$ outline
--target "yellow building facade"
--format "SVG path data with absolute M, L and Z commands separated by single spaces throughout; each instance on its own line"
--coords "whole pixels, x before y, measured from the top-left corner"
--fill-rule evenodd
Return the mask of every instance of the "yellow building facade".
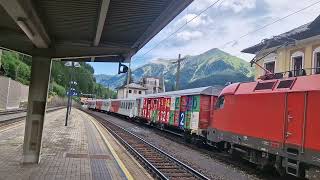
M 317 73 L 317 70 L 319 67 L 317 63 L 320 59 L 318 57 L 320 53 L 320 39 L 316 38 L 312 38 L 303 40 L 302 41 L 298 41 L 293 45 L 277 49 L 273 51 L 272 49 L 268 49 L 264 52 L 257 55 L 256 59 L 261 59 L 257 63 L 261 66 L 265 68 L 267 63 L 274 62 L 275 64 L 274 69 L 274 73 L 285 72 L 294 70 L 294 58 L 298 56 L 302 57 L 302 69 L 305 69 L 307 75 Z M 261 76 L 266 74 L 265 70 L 255 65 L 255 78 L 257 79 Z M 265 54 L 270 54 L 265 57 L 264 58 Z M 284 73 L 287 74 L 289 73 Z
M 256 79 L 271 72 L 272 73 L 283 73 L 281 74 L 277 74 L 276 78 L 281 76 L 286 77 L 301 76 L 303 75 L 320 74 L 320 15 L 315 20 L 309 23 L 300 26 L 282 34 L 273 37 L 269 39 L 265 39 L 260 43 L 242 50 L 242 52 L 246 53 L 255 54 L 256 56 L 254 60 L 255 67 L 255 77 Z

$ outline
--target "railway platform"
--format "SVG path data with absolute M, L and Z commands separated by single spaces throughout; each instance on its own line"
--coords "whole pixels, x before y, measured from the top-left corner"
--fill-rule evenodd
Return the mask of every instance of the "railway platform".
M 74 108 L 71 113 L 67 128 L 64 125 L 66 109 L 62 109 L 53 112 L 47 113 L 44 126 L 42 146 L 40 160 L 39 164 L 23 164 L 22 159 L 24 128 L 24 123 L 22 122 L 0 130 L 0 180 L 15 179 L 91 179 L 153 179 L 119 143 L 115 140 L 111 134 L 92 117 L 84 112 Z

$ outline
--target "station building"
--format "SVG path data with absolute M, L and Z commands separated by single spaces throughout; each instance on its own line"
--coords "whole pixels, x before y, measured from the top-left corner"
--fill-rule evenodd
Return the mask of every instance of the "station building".
M 153 77 L 145 77 L 143 78 L 142 79 L 141 83 L 146 89 L 147 87 L 146 94 L 152 94 L 165 92 L 165 86 L 163 80 L 163 78 Z
M 147 88 L 146 88 L 139 84 L 135 83 L 129 83 L 131 84 L 120 86 L 117 90 L 117 97 L 118 99 L 127 98 L 131 98 L 138 97 L 142 95 L 145 95 L 146 93 Z
M 309 23 L 303 25 L 285 33 L 275 36 L 269 39 L 265 39 L 260 43 L 245 49 L 242 52 L 256 55 L 255 60 L 258 64 L 273 73 L 282 73 L 286 77 L 303 75 L 318 74 L 320 73 L 320 15 L 315 20 Z M 255 68 L 255 79 L 257 79 L 261 76 L 267 73 L 261 68 Z

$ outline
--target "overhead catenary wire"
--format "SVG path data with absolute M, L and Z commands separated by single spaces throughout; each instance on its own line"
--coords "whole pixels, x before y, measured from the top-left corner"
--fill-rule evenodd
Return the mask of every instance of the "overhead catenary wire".
M 140 58 L 144 57 L 146 55 L 161 44 L 172 36 L 178 32 L 187 25 L 195 19 L 199 17 L 202 14 L 215 5 L 220 1 L 224 1 L 222 0 L 217 0 L 215 1 L 207 7 L 201 11 L 195 16 L 188 21 L 173 32 L 166 37 L 160 41 L 146 52 L 141 55 Z
M 276 20 L 262 26 L 252 31 L 247 32 L 246 34 L 242 35 L 239 37 L 231 41 L 229 41 L 223 44 L 221 47 L 223 47 L 231 43 L 235 43 L 239 40 L 245 37 L 257 32 L 270 26 L 287 18 L 296 14 L 300 13 L 300 12 L 305 10 L 315 5 L 320 3 L 320 1 L 317 1 L 313 3 L 298 10 L 291 13 Z
M 320 3 L 320 0 L 311 4 L 289 14 L 278 19 L 262 26 L 252 31 L 250 31 L 243 35 L 231 41 L 229 41 L 218 47 L 218 48 L 222 49 L 226 46 L 231 43 L 236 43 L 241 39 L 252 34 L 257 32 L 270 26 L 287 18 L 296 14 L 300 13 L 300 12 L 305 10 Z M 202 14 L 219 2 L 222 0 L 217 0 L 209 6 L 203 10 L 194 17 L 188 21 L 183 25 L 177 29 L 177 30 L 170 34 L 166 37 L 160 41 L 146 52 L 144 53 L 142 53 L 144 54 L 138 57 L 141 58 L 142 58 L 168 39 L 172 36 L 178 32 L 183 28 L 189 23 L 200 16 Z

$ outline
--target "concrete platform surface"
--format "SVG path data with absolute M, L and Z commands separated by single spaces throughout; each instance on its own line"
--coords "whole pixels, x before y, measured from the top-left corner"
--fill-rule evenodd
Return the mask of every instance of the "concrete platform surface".
M 67 128 L 64 125 L 66 111 L 64 109 L 53 112 L 47 114 L 44 127 L 40 163 L 31 165 L 22 164 L 22 155 L 24 128 L 24 123 L 16 124 L 11 127 L 4 129 L 0 129 L 0 180 L 15 179 L 43 179 L 47 180 L 52 179 L 135 179 L 152 179 L 149 175 L 107 131 L 89 115 L 77 109 L 73 109 Z

